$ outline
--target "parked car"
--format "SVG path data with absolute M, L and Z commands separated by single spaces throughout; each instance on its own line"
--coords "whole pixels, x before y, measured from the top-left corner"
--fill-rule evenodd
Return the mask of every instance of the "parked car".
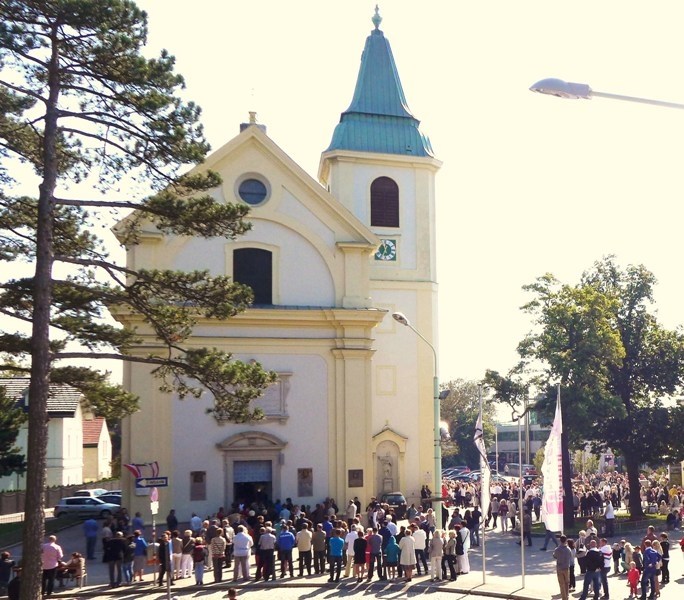
M 495 471 L 491 473 L 490 479 L 490 483 L 508 483 L 509 481 L 503 476 Z M 473 471 L 468 474 L 469 481 L 475 482 L 479 482 L 481 478 L 481 471 Z
M 96 498 L 104 502 L 109 503 L 121 505 L 122 496 L 120 492 L 108 492 L 101 495 Z
M 406 497 L 400 492 L 393 492 L 389 493 L 386 493 L 381 496 L 380 501 L 382 504 L 386 504 L 395 511 L 394 512 L 397 519 L 402 519 L 404 516 L 407 508 Z
M 108 492 L 108 490 L 101 488 L 97 488 L 93 489 L 84 489 L 75 491 L 73 494 L 74 497 L 98 497 L 103 494 Z
M 105 518 L 117 512 L 120 508 L 119 504 L 104 502 L 98 498 L 83 496 L 76 496 L 61 499 L 54 509 L 54 516 L 58 518 L 70 515 L 89 518 L 91 517 L 98 518 Z

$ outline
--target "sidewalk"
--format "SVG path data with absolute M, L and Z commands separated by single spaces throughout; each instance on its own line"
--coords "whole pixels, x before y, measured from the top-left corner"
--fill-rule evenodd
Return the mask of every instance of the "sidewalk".
M 486 556 L 486 572 L 484 585 L 482 570 L 482 547 L 472 549 L 470 555 L 471 572 L 458 578 L 456 582 L 430 582 L 429 576 L 415 577 L 410 585 L 379 582 L 357 584 L 354 578 L 343 579 L 339 584 L 327 584 L 327 574 L 281 579 L 266 583 L 245 582 L 239 585 L 244 590 L 267 590 L 275 588 L 306 588 L 337 589 L 339 595 L 350 595 L 356 590 L 380 596 L 393 595 L 409 589 L 414 593 L 467 594 L 498 598 L 513 598 L 517 600 L 542 600 L 560 596 L 552 551 L 540 552 L 542 538 L 533 538 L 534 546 L 525 548 L 525 583 L 523 588 L 521 573 L 521 548 L 515 542 L 517 538 L 508 533 L 488 531 L 485 544 Z M 64 590 L 55 589 L 54 598 L 130 598 L 150 595 L 161 597 L 166 595 L 166 587 L 154 585 L 152 572 L 145 573 L 145 582 L 109 589 L 108 566 L 101 562 L 101 551 L 98 547 L 97 560 L 89 562 L 87 567 L 88 577 L 87 586 L 81 590 L 72 588 Z M 194 587 L 194 577 L 178 580 L 171 589 L 172 596 L 179 595 L 183 597 L 197 596 L 207 600 L 210 596 L 221 597 L 232 584 L 232 569 L 223 571 L 223 583 L 213 584 L 213 571 L 205 573 L 205 587 Z M 677 543 L 683 532 L 677 531 L 671 535 L 671 583 L 661 589 L 660 600 L 681 600 L 684 596 L 684 559 Z M 85 542 L 80 526 L 75 526 L 58 533 L 58 541 L 66 555 L 74 551 L 84 552 Z M 611 600 L 620 600 L 629 596 L 625 576 L 614 576 L 608 577 Z M 578 591 L 571 595 L 577 598 L 582 587 L 582 577 L 576 567 Z M 21 556 L 21 547 L 11 549 L 13 557 Z M 625 538 L 633 542 L 640 541 L 641 536 L 633 535 Z M 295 559 L 295 576 L 298 572 L 298 565 Z M 252 558 L 252 577 L 254 572 L 254 562 Z

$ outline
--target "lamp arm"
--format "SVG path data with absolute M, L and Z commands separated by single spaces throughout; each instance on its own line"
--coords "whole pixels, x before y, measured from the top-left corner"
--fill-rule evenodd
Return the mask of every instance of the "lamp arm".
M 589 95 L 592 96 L 624 101 L 632 102 L 651 105 L 669 108 L 684 109 L 684 104 L 670 102 L 644 98 L 622 95 L 591 90 Z

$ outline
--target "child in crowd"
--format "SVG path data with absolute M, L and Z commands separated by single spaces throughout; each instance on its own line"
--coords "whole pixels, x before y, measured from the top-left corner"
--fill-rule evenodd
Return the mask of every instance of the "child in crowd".
M 630 598 L 637 597 L 637 589 L 641 574 L 634 561 L 630 563 L 628 574 L 627 573 L 628 586 L 630 589 Z

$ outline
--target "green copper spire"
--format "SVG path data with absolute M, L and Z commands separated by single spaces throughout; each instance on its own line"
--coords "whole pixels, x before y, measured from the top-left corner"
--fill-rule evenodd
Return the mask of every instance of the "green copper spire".
M 433 152 L 428 138 L 419 131 L 420 122 L 411 114 L 406 101 L 389 42 L 379 28 L 382 19 L 377 6 L 372 21 L 375 27 L 367 39 L 363 53 L 355 90 L 350 106 L 341 116 L 340 122 L 335 129 L 331 143 L 327 151 L 338 150 L 347 150 L 419 156 L 433 156 Z

